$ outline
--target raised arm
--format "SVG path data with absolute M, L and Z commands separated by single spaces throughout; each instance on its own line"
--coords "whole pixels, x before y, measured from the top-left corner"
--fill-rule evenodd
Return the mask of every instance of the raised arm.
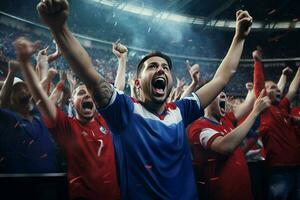
M 56 69 L 52 68 L 50 68 L 49 70 L 48 68 L 47 76 L 42 80 L 40 82 L 42 86 L 42 87 L 47 94 L 51 93 L 50 92 L 51 86 L 52 81 L 56 75 L 58 73 Z
M 247 11 L 238 11 L 236 14 L 236 32 L 228 52 L 221 64 L 217 70 L 213 78 L 210 82 L 206 84 L 198 90 L 196 92 L 200 100 L 202 108 L 205 108 L 223 89 L 228 83 L 230 79 L 235 72 L 238 66 L 243 49 L 244 45 L 245 39 L 250 32 L 251 27 L 252 23 L 252 18 Z
M 13 85 L 14 80 L 16 72 L 19 70 L 19 64 L 15 61 L 9 61 L 8 64 L 8 73 L 6 78 L 4 82 L 1 90 L 0 91 L 0 108 L 9 108 L 10 104 L 10 96 Z
M 192 80 L 191 82 L 186 89 L 185 89 L 180 98 L 182 99 L 183 98 L 189 95 L 196 90 L 198 85 L 199 85 L 200 79 L 200 66 L 198 64 L 194 64 L 191 68 L 188 64 L 187 67 Z
M 69 12 L 69 5 L 67 0 L 44 0 L 39 3 L 37 7 L 39 14 L 43 20 L 45 24 L 49 27 L 54 38 L 65 59 L 67 60 L 71 67 L 74 71 L 86 85 L 90 91 L 93 96 L 99 107 L 105 107 L 108 103 L 113 93 L 113 89 L 109 83 L 99 74 L 97 72 L 93 66 L 91 60 L 89 56 L 85 50 L 80 44 L 77 39 L 73 36 L 69 29 L 67 25 L 67 19 Z
M 292 74 L 292 69 L 288 67 L 285 67 L 282 71 L 282 73 L 279 80 L 277 84 L 278 87 L 282 94 L 284 91 L 284 89 L 287 81 L 287 77 L 291 72 Z
M 299 86 L 300 80 L 300 67 L 299 65 L 297 72 L 292 81 L 290 85 L 287 93 L 285 97 L 289 99 L 290 103 L 296 94 Z
M 44 79 L 45 78 L 46 78 L 49 67 L 47 52 L 48 47 L 44 49 L 43 49 L 38 52 L 38 55 L 36 60 L 37 60 L 36 70 L 38 77 L 40 81 Z
M 252 55 L 254 62 L 254 79 L 253 77 L 254 83 L 254 93 L 256 97 L 258 97 L 260 93 L 264 88 L 265 90 L 265 83 L 263 67 L 262 58 L 262 53 L 260 49 L 253 51 Z
M 118 60 L 118 65 L 117 74 L 114 83 L 115 88 L 116 88 L 121 91 L 124 91 L 125 87 L 125 80 L 126 66 L 126 62 L 128 50 L 126 47 L 119 42 L 115 42 L 117 43 L 113 43 L 112 51 L 117 58 Z
M 137 94 L 136 88 L 135 87 L 136 75 L 132 73 L 129 73 L 128 76 L 127 84 L 129 85 L 130 89 L 130 96 L 136 99 L 138 99 L 139 98 Z
M 58 45 L 55 43 L 56 49 L 56 51 L 48 56 L 48 63 L 50 63 L 58 59 L 62 54 L 60 50 L 59 49 Z
M 31 63 L 31 57 L 34 52 L 34 47 L 33 49 L 32 44 L 30 41 L 22 39 L 23 40 L 18 40 L 17 43 L 21 43 L 21 45 L 17 45 L 16 49 L 16 53 L 18 57 L 22 71 L 29 89 L 37 105 L 43 116 L 44 116 L 48 119 L 50 123 L 54 122 L 56 118 L 56 108 L 53 102 L 50 101 L 46 93 L 43 89 L 35 72 Z
M 234 151 L 241 143 L 246 136 L 252 126 L 255 122 L 256 119 L 262 111 L 271 105 L 271 102 L 268 96 L 263 97 L 264 95 L 264 90 L 263 90 L 255 102 L 254 106 L 251 112 L 244 122 L 234 129 L 231 132 L 224 136 L 220 136 L 215 139 L 212 143 L 211 145 L 211 149 L 216 152 L 227 155 L 233 153 Z
M 247 82 L 246 87 L 248 91 L 246 98 L 244 102 L 237 106 L 234 112 L 235 117 L 239 120 L 245 115 L 249 113 L 253 107 L 255 100 L 255 96 L 253 90 L 253 85 L 252 83 L 248 83 Z
M 59 81 L 49 97 L 54 104 L 58 104 L 57 103 L 63 92 L 64 84 L 67 78 L 67 76 L 65 72 L 62 72 L 61 76 L 60 77 L 60 81 Z

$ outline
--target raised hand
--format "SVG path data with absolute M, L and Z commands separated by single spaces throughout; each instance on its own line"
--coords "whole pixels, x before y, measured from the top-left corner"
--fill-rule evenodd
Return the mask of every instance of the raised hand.
M 37 5 L 37 9 L 39 13 L 39 14 L 46 25 L 50 27 L 51 29 L 55 30 L 60 29 L 65 26 L 69 13 L 69 4 L 67 0 L 43 0 Z
M 258 61 L 262 61 L 262 51 L 259 47 L 258 49 L 252 52 L 252 56 L 254 60 Z
M 58 59 L 62 54 L 56 42 L 55 43 L 55 39 L 53 42 L 54 42 L 56 47 L 56 51 L 50 55 L 48 57 L 48 62 L 50 63 Z
M 248 35 L 250 32 L 253 20 L 253 19 L 248 12 L 249 11 L 244 11 L 240 10 L 236 12 L 236 37 L 238 37 L 240 39 L 245 39 Z
M 118 40 L 117 42 L 113 43 L 112 46 L 112 51 L 117 58 L 120 59 L 125 59 L 127 55 L 128 51 L 127 47 L 119 42 Z
M 21 38 L 16 39 L 13 44 L 16 52 L 17 58 L 20 61 L 24 62 L 30 61 L 30 60 L 32 56 L 37 50 L 40 46 L 40 42 L 39 41 L 35 42 L 34 43 L 24 37 L 19 37 Z
M 47 62 L 48 60 L 47 49 L 48 51 L 49 46 L 47 47 L 46 48 L 39 51 L 36 59 L 38 63 L 39 62 Z
M 255 102 L 253 107 L 253 111 L 257 113 L 258 114 L 259 114 L 264 110 L 269 107 L 270 107 L 271 103 L 271 101 L 269 97 L 268 96 L 264 96 L 265 90 L 265 89 L 261 91 L 259 96 L 257 98 Z
M 199 64 L 196 64 L 192 65 L 189 69 L 189 73 L 192 79 L 192 80 L 195 84 L 199 84 L 200 80 L 200 68 Z
M 282 70 L 282 74 L 287 76 L 291 74 L 293 71 L 290 67 L 286 66 L 288 67 L 286 67 Z

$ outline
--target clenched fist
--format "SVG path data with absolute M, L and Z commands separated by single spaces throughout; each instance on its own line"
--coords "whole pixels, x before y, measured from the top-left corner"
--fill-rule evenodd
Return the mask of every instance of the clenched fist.
M 258 49 L 254 51 L 253 50 L 252 55 L 253 59 L 257 61 L 262 61 L 262 53 L 261 49 Z
M 122 44 L 118 41 L 112 44 L 113 45 L 112 47 L 112 51 L 114 54 L 118 59 L 123 59 L 121 58 L 125 59 L 127 55 L 128 50 L 126 46 Z
M 248 35 L 250 32 L 253 20 L 253 19 L 248 12 L 249 11 L 244 11 L 240 10 L 236 12 L 236 37 L 240 39 L 245 39 Z
M 69 13 L 69 4 L 67 0 L 43 0 L 37 5 L 37 9 L 39 13 L 39 14 L 44 22 L 50 29 L 55 30 L 61 29 L 66 23 Z

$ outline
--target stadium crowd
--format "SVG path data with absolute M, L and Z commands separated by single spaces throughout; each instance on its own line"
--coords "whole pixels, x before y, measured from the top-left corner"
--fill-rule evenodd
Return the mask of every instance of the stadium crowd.
M 43 0 L 37 6 L 39 15 L 50 30 L 52 38 L 41 36 L 29 31 L 21 30 L 0 24 L 0 54 L 1 76 L 0 107 L 0 173 L 51 173 L 67 171 L 70 199 L 226 199 L 300 199 L 300 107 L 296 105 L 300 81 L 300 67 L 276 67 L 277 72 L 269 68 L 264 68 L 262 48 L 258 47 L 252 54 L 253 68 L 238 68 L 245 41 L 250 33 L 253 19 L 247 11 L 238 10 L 236 14 L 236 30 L 226 56 L 218 66 L 205 66 L 183 59 L 174 61 L 166 54 L 156 51 L 143 56 L 139 55 L 129 56 L 130 52 L 126 46 L 119 41 L 114 42 L 111 49 L 84 48 L 72 34 L 67 24 L 69 13 L 73 12 L 66 0 Z M 226 96 L 227 92 L 238 96 Z

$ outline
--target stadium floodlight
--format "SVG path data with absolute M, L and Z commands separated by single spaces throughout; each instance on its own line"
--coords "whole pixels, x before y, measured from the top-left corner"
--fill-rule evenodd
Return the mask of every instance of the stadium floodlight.
M 278 29 L 286 29 L 291 28 L 291 23 L 289 22 L 279 22 L 275 24 L 275 28 Z
M 110 7 L 114 6 L 114 2 L 109 0 L 92 0 L 102 4 L 108 6 L 112 6 Z
M 168 18 L 170 20 L 178 22 L 192 23 L 193 19 L 193 18 L 188 17 L 181 15 L 175 14 L 171 14 L 171 12 Z
M 125 4 L 122 9 L 124 11 L 125 11 L 137 14 L 148 16 L 152 16 L 153 14 L 153 10 L 141 7 L 136 6 L 129 4 Z
M 254 29 L 259 29 L 263 28 L 263 24 L 260 22 L 253 22 L 252 27 Z

